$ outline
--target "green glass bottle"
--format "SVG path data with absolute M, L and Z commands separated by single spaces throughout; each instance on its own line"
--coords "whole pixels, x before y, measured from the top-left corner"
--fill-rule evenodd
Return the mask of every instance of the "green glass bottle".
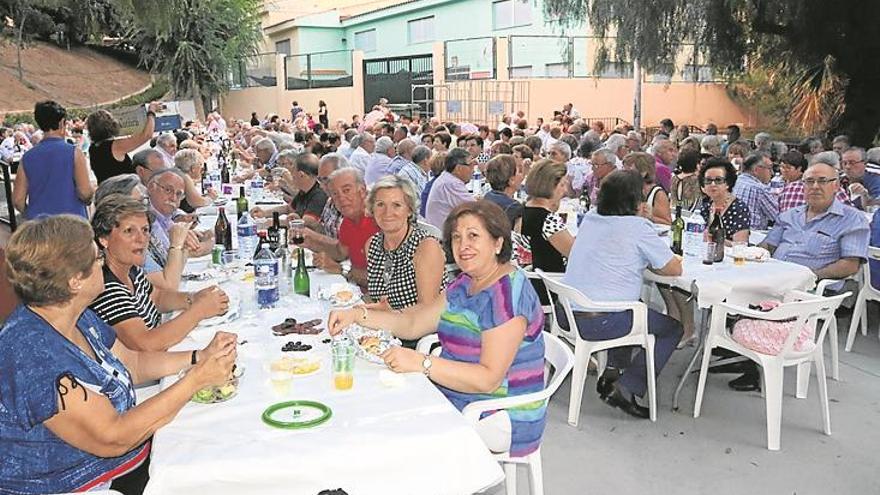
M 301 246 L 298 250 L 298 255 L 297 266 L 293 278 L 293 286 L 295 294 L 310 297 L 310 281 L 308 272 L 305 263 L 305 250 Z
M 683 255 L 682 241 L 685 223 L 682 217 L 682 207 L 680 204 L 676 206 L 676 217 L 671 226 L 672 236 L 672 252 L 678 255 Z
M 240 197 L 236 200 L 237 218 L 240 219 L 244 212 L 248 211 L 249 207 L 248 201 L 246 197 L 244 188 L 240 188 Z

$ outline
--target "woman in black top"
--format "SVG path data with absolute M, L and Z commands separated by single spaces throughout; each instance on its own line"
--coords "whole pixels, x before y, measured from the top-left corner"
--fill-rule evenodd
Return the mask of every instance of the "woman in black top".
M 328 111 L 326 103 L 322 99 L 319 102 L 319 111 L 318 109 L 319 123 L 323 126 L 324 130 L 329 128 L 329 122 Z
M 526 180 L 526 189 L 529 199 L 524 208 L 521 225 L 521 233 L 529 242 L 532 255 L 532 267 L 547 272 L 565 272 L 567 255 L 568 256 L 575 239 L 566 228 L 566 222 L 557 212 L 561 199 L 565 196 L 568 186 L 567 167 L 544 158 L 533 165 Z M 546 290 L 541 280 L 532 280 L 543 306 L 549 304 Z
M 135 168 L 128 154 L 149 141 L 153 134 L 155 127 L 155 113 L 162 107 L 160 102 L 151 102 L 148 107 L 145 125 L 138 133 L 122 138 L 116 139 L 120 129 L 119 123 L 111 113 L 105 110 L 99 110 L 89 115 L 86 122 L 92 144 L 89 149 L 90 165 L 96 177 L 98 184 L 113 176 L 130 173 L 135 173 Z

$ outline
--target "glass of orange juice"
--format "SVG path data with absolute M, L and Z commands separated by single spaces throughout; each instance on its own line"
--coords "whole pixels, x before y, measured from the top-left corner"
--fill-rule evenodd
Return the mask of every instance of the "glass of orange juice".
M 354 358 L 355 350 L 352 344 L 346 339 L 342 339 L 333 342 L 331 346 L 333 384 L 336 390 L 350 390 L 353 386 L 353 378 Z

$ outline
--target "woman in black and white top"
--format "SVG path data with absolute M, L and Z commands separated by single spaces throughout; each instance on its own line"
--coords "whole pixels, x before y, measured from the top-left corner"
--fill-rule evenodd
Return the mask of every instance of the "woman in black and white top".
M 104 198 L 97 208 L 92 220 L 92 225 L 96 239 L 105 256 L 104 275 L 104 291 L 89 305 L 101 318 L 115 329 L 118 337 L 128 348 L 143 351 L 155 351 L 166 350 L 180 341 L 202 320 L 225 313 L 228 308 L 228 296 L 217 287 L 210 287 L 193 294 L 169 290 L 155 289 L 147 279 L 142 268 L 150 235 L 150 226 L 146 205 L 126 195 L 115 194 Z M 181 314 L 166 323 L 161 323 L 160 312 L 182 310 Z M 182 246 L 171 246 L 170 249 L 182 249 Z
M 526 180 L 526 191 L 529 198 L 525 205 L 521 225 L 521 234 L 529 243 L 532 256 L 532 267 L 547 272 L 564 272 L 567 258 L 574 242 L 574 237 L 566 227 L 566 221 L 557 212 L 562 198 L 566 195 L 569 185 L 566 165 L 543 159 L 533 164 Z M 531 280 L 543 305 L 549 304 L 547 293 L 541 280 Z
M 417 304 L 432 301 L 445 288 L 445 258 L 439 241 L 417 225 L 418 200 L 413 187 L 409 181 L 396 176 L 386 176 L 374 183 L 367 199 L 367 210 L 381 230 L 368 241 L 367 262 L 368 292 L 376 307 L 398 310 Z
M 645 209 L 642 215 L 654 223 L 666 225 L 671 225 L 672 221 L 671 216 L 669 196 L 662 186 L 656 184 L 656 170 L 654 157 L 648 153 L 636 152 L 626 156 L 623 161 L 623 169 L 636 170 L 643 179 L 643 194 L 645 198 Z

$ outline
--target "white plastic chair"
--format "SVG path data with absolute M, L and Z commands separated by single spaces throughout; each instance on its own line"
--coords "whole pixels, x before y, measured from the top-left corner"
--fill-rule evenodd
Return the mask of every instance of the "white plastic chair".
M 547 400 L 555 393 L 571 370 L 574 362 L 574 356 L 568 346 L 555 336 L 544 331 L 543 335 L 545 347 L 545 388 L 539 392 L 496 399 L 483 400 L 470 403 L 461 413 L 475 426 L 479 421 L 481 414 L 488 411 L 495 411 L 543 400 Z M 516 495 L 516 464 L 524 464 L 528 466 L 530 477 L 530 495 L 543 495 L 543 476 L 540 446 L 537 450 L 524 457 L 513 457 L 506 453 L 494 453 L 495 458 L 503 465 L 505 474 L 506 495 Z M 416 350 L 427 354 L 434 343 L 439 342 L 436 333 L 420 339 Z M 436 347 L 431 354 L 438 354 L 441 348 Z M 551 377 L 550 369 L 554 370 Z
M 557 296 L 556 304 L 562 304 L 570 329 L 566 336 L 575 342 L 575 361 L 571 386 L 568 423 L 574 427 L 578 426 L 582 398 L 587 376 L 588 363 L 592 354 L 618 347 L 639 346 L 646 349 L 647 381 L 651 422 L 656 420 L 656 384 L 654 358 L 654 336 L 648 333 L 646 305 L 640 302 L 594 302 L 579 291 L 555 278 L 541 273 L 548 291 Z M 598 341 L 589 341 L 580 337 L 571 303 L 576 304 L 588 312 L 607 313 L 630 310 L 633 314 L 632 330 L 620 338 Z M 604 369 L 605 360 L 604 355 L 599 361 L 599 377 Z
M 880 292 L 871 285 L 871 276 L 870 261 L 862 266 L 862 282 L 856 300 L 848 333 L 845 348 L 845 352 L 851 352 L 855 337 L 857 327 L 861 325 L 862 335 L 867 336 L 868 330 L 867 305 L 867 301 L 880 301 Z M 880 248 L 869 246 L 868 251 L 868 256 L 869 260 L 880 260 Z
M 432 224 L 425 222 L 427 221 L 419 220 L 417 222 L 417 226 L 425 230 L 431 235 L 437 238 L 437 240 L 442 242 L 442 231 L 437 227 Z
M 839 381 L 839 357 L 838 328 L 836 316 L 832 320 L 828 332 L 831 355 L 831 376 L 835 381 Z M 818 282 L 813 292 L 818 295 L 823 296 L 827 288 L 838 283 L 843 283 L 848 280 L 854 280 L 860 287 L 863 286 L 861 274 L 857 273 L 856 275 L 843 279 L 823 279 Z M 803 386 L 806 387 L 808 383 L 808 377 Z M 855 318 L 855 309 L 853 313 L 853 318 Z M 806 388 L 802 392 L 806 395 Z
M 542 311 L 551 318 L 551 334 L 559 336 L 560 333 L 557 329 L 553 305 L 552 304 L 552 297 L 549 292 L 545 289 L 548 300 L 550 303 L 546 305 L 542 305 Z M 542 280 L 542 273 L 547 276 L 551 276 L 556 278 L 560 278 L 565 274 L 554 272 L 543 272 L 539 269 L 535 270 L 531 269 L 524 269 L 525 276 L 532 280 Z
M 831 430 L 825 367 L 822 345 L 825 335 L 834 320 L 834 311 L 850 293 L 827 297 L 800 291 L 792 291 L 781 305 L 768 312 L 763 312 L 726 303 L 719 303 L 713 306 L 711 324 L 704 348 L 693 418 L 699 417 L 712 350 L 717 347 L 733 351 L 757 363 L 762 369 L 766 407 L 767 445 L 769 450 L 779 450 L 780 446 L 782 394 L 784 367 L 797 366 L 799 387 L 801 380 L 808 380 L 811 364 L 815 364 L 824 432 L 830 436 Z M 795 321 L 780 353 L 776 356 L 759 353 L 745 347 L 734 340 L 726 327 L 727 315 L 739 315 L 753 319 L 771 321 Z M 794 346 L 804 324 L 817 325 L 818 320 L 824 321 L 814 343 L 801 351 L 795 351 Z

